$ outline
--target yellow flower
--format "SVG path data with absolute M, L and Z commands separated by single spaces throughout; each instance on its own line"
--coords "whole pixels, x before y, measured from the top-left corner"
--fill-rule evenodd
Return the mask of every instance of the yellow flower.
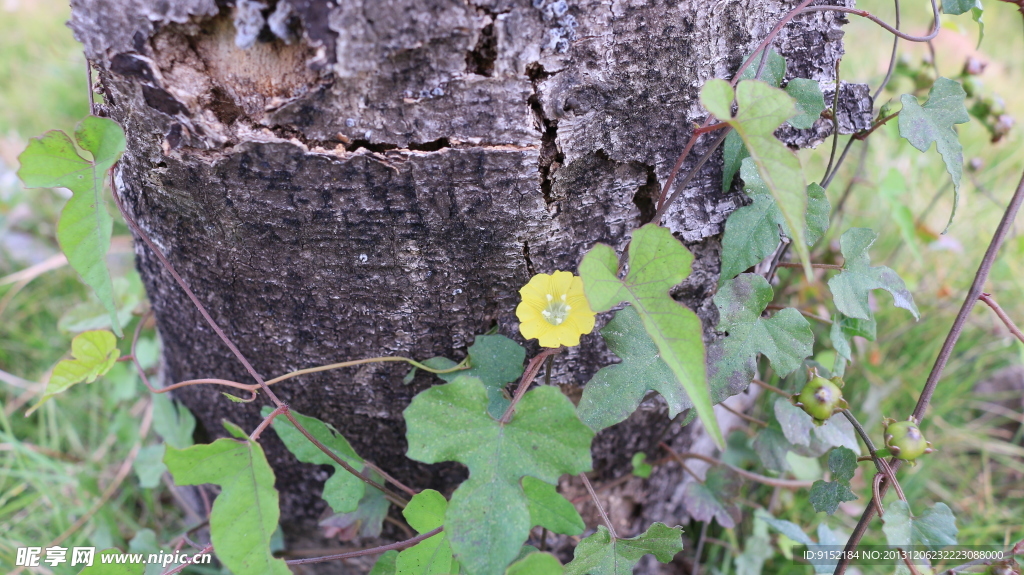
M 520 323 L 520 332 L 527 339 L 538 339 L 541 346 L 550 348 L 579 345 L 581 335 L 591 333 L 595 324 L 594 315 L 585 296 L 581 278 L 564 271 L 556 271 L 552 274 L 536 274 L 520 291 L 522 301 L 515 310 Z

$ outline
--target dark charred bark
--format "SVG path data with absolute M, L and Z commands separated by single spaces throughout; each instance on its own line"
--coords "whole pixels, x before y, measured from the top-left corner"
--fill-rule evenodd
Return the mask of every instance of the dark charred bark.
M 781 0 L 733 2 L 547 0 L 250 1 L 74 0 L 71 25 L 100 74 L 105 113 L 124 125 L 130 143 L 115 178 L 129 208 L 259 372 L 269 377 L 299 368 L 376 355 L 461 357 L 474 336 L 494 327 L 515 339 L 517 291 L 535 271 L 574 270 L 579 259 L 596 241 L 622 248 L 630 231 L 650 218 L 659 188 L 702 112 L 697 89 L 709 77 L 729 77 L 745 55 L 794 2 Z M 404 387 L 404 367 L 369 365 L 297 378 L 274 388 L 295 410 L 334 423 L 363 455 L 414 486 L 451 489 L 465 474 L 455 466 L 422 466 L 405 458 L 403 410 L 413 395 L 437 380 L 422 375 Z M 241 369 L 155 259 L 139 242 L 138 264 L 155 309 L 165 348 L 167 381 L 209 376 L 246 381 Z M 721 194 L 718 162 L 710 163 L 665 220 L 696 254 L 695 271 L 677 293 L 710 327 L 715 319 L 711 299 L 719 267 L 719 237 L 726 217 L 741 201 L 738 193 Z M 831 82 L 842 49 L 838 18 L 819 13 L 797 18 L 776 44 L 790 62 L 789 75 Z M 629 421 L 600 435 L 594 446 L 595 468 L 609 477 L 621 474 L 632 452 L 651 448 L 661 433 L 684 449 L 694 440 L 690 429 L 669 428 L 660 403 L 651 400 Z M 318 498 L 325 471 L 296 463 L 270 432 L 263 436 L 282 493 L 283 521 L 307 529 L 325 508 Z M 642 489 L 621 488 L 623 532 L 658 519 L 677 523 L 686 515 L 676 497 L 682 473 L 666 466 Z M 220 421 L 227 418 L 251 430 L 259 421 L 259 405 L 232 404 L 211 387 L 190 387 L 176 394 L 197 416 L 207 437 L 224 436 Z M 554 381 L 576 392 L 608 358 L 597 333 L 557 359 Z M 843 128 L 864 127 L 871 108 L 856 86 L 845 86 Z M 832 126 L 824 119 L 817 128 L 794 135 L 795 143 L 817 143 Z

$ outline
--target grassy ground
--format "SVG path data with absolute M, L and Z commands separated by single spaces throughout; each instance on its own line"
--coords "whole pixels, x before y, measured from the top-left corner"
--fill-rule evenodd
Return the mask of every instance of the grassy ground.
M 132 373 L 120 364 L 114 376 L 95 384 L 79 386 L 26 419 L 24 409 L 35 401 L 47 372 L 68 348 L 71 334 L 57 328 L 58 319 L 89 296 L 68 268 L 43 273 L 28 285 L 0 285 L 0 479 L 0 567 L 11 567 L 17 546 L 44 545 L 68 532 L 64 545 L 125 546 L 145 528 L 163 545 L 176 535 L 182 523 L 165 490 L 141 490 L 133 473 L 128 473 L 105 505 L 97 506 L 105 488 L 122 475 L 122 464 L 137 442 L 154 440 L 138 437 L 138 422 L 146 408 L 146 397 Z M 899 138 L 893 123 L 871 138 L 862 172 L 857 171 L 860 147 L 856 147 L 828 192 L 834 207 L 854 175 L 857 181 L 821 253 L 836 249 L 838 234 L 853 226 L 873 227 L 881 236 L 872 250 L 873 260 L 896 269 L 912 289 L 923 317 L 916 323 L 886 295 L 878 295 L 879 341 L 861 343 L 847 377 L 856 412 L 871 432 L 879 437 L 881 415 L 904 417 L 910 412 L 1024 163 L 1020 128 L 996 145 L 976 122 L 959 129 L 968 161 L 978 160 L 981 169 L 965 172 L 958 215 L 946 235 L 940 236 L 953 204 L 944 167 L 934 149 L 922 155 Z M 974 407 L 973 385 L 1006 365 L 1024 363 L 1024 351 L 985 307 L 974 311 L 922 428 L 941 451 L 900 475 L 916 512 L 935 501 L 947 502 L 956 514 L 962 543 L 1005 544 L 1024 538 L 1024 450 L 1019 437 L 1003 429 L 1006 419 L 988 417 Z M 0 278 L 42 261 L 57 251 L 53 228 L 62 198 L 57 192 L 22 189 L 13 174 L 26 139 L 51 128 L 70 129 L 86 112 L 84 61 L 66 26 L 67 7 L 56 0 L 8 1 L 0 5 Z M 984 89 L 1002 95 L 1009 115 L 1024 119 L 1024 40 L 1020 18 L 1010 7 L 988 0 L 985 18 L 987 35 L 981 51 L 975 50 L 976 28 L 967 16 L 946 19 L 947 28 L 936 42 L 940 73 L 957 75 L 969 55 L 991 62 L 982 77 Z M 779 516 L 811 528 L 823 520 L 835 530 L 850 532 L 871 489 L 859 475 L 853 482 L 860 498 L 829 518 L 812 513 L 805 491 L 793 493 L 752 486 L 747 498 L 751 504 L 768 505 Z M 844 79 L 878 84 L 884 73 L 891 38 L 869 23 L 857 19 L 846 29 L 850 42 L 842 71 Z M 1013 235 L 994 269 L 987 288 L 1011 315 L 1024 323 L 1024 236 Z M 749 535 L 750 521 L 740 528 L 715 534 L 723 544 L 708 544 L 709 570 L 732 572 L 731 558 Z M 794 281 L 781 297 L 822 315 L 823 284 Z M 880 200 L 880 185 L 893 168 L 905 180 L 905 190 L 890 201 Z M 825 169 L 830 141 L 815 151 L 802 153 L 812 178 Z M 894 216 L 903 204 L 919 222 L 916 231 L 904 239 Z M 906 30 L 925 31 L 926 16 L 916 4 L 903 19 Z M 777 554 L 765 568 L 769 573 L 806 572 Z M 891 21 L 891 4 L 880 0 L 863 0 L 857 4 Z M 928 50 L 902 43 L 911 67 L 917 67 Z M 910 89 L 910 81 L 900 78 L 886 99 Z M 867 540 L 882 541 L 876 523 Z M 827 341 L 827 329 L 821 329 L 818 341 Z

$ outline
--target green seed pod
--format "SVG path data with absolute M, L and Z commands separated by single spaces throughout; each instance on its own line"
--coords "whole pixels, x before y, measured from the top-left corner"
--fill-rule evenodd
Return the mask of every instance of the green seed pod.
M 898 459 L 913 463 L 920 455 L 930 453 L 934 451 L 921 432 L 915 419 L 912 417 L 906 421 L 895 421 L 886 417 L 885 424 L 885 443 L 890 452 Z
M 836 411 L 849 407 L 843 397 L 841 387 L 843 383 L 841 379 L 837 377 L 830 380 L 815 375 L 805 386 L 799 395 L 795 397 L 796 405 L 801 408 L 819 424 L 830 418 Z

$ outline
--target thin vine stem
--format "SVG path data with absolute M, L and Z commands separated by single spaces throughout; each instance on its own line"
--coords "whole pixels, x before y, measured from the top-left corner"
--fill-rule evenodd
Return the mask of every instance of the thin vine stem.
M 1000 249 L 1014 222 L 1024 199 L 1024 173 L 1004 212 L 1003 216 L 983 257 L 967 295 L 940 350 L 917 403 L 913 415 L 918 422 L 922 420 L 939 381 L 962 331 L 973 308 L 983 292 L 983 288 Z M 864 535 L 875 512 L 875 506 L 868 504 L 846 545 L 846 552 L 835 568 L 834 575 L 843 575 L 849 563 L 849 552 L 855 548 Z M 901 461 L 893 457 L 889 462 L 893 472 L 898 471 Z M 880 495 L 884 496 L 889 484 L 883 482 Z
M 882 82 L 875 92 L 872 97 L 873 101 L 877 100 L 888 84 L 893 75 L 898 57 L 899 36 L 894 35 L 892 51 L 886 74 Z M 894 28 L 899 31 L 901 23 L 901 13 L 900 0 L 894 0 L 895 23 Z
M 894 472 L 884 459 L 879 456 L 876 448 L 867 432 L 849 409 L 844 409 L 840 411 L 853 426 L 858 434 L 864 442 L 875 465 L 878 472 L 885 475 L 896 489 L 898 495 L 901 500 L 907 501 L 902 489 L 897 480 Z
M 822 181 L 831 172 L 836 156 L 838 146 L 840 125 L 839 118 L 839 108 L 838 110 L 841 82 L 840 74 L 841 62 L 841 58 L 836 62 L 835 75 L 835 87 L 832 110 L 833 122 L 833 133 L 832 144 L 828 163 L 823 176 Z
M 771 385 L 761 380 L 754 378 L 751 382 L 767 390 L 775 393 L 787 398 L 789 398 L 793 395 L 777 387 Z
M 517 387 L 513 398 L 509 406 L 499 421 L 503 425 L 510 422 L 515 410 L 515 407 L 525 394 L 533 380 L 534 380 L 542 364 L 547 357 L 552 356 L 561 352 L 563 348 L 559 347 L 556 348 L 546 348 L 531 359 L 526 368 Z
M 442 532 L 444 528 L 442 526 L 410 539 L 378 547 L 325 556 L 301 559 L 289 560 L 285 562 L 289 565 L 294 565 L 318 563 L 383 553 L 390 550 L 403 550 Z
M 978 298 L 988 305 L 1014 336 L 1024 344 L 1024 334 L 1015 324 L 1009 316 L 994 299 L 989 293 L 982 293 Z
M 585 474 L 586 473 L 580 473 L 579 475 L 592 499 L 609 531 L 612 538 L 614 540 L 619 538 L 611 521 L 591 483 Z
M 940 23 L 938 6 L 935 0 L 931 0 L 931 4 L 933 11 L 933 24 L 932 29 L 926 36 L 916 36 L 904 33 L 867 11 L 839 6 L 816 6 L 804 8 L 801 12 L 804 13 L 836 11 L 859 16 L 869 20 L 885 29 L 899 38 L 912 42 L 926 43 L 933 39 L 938 35 L 940 28 Z

